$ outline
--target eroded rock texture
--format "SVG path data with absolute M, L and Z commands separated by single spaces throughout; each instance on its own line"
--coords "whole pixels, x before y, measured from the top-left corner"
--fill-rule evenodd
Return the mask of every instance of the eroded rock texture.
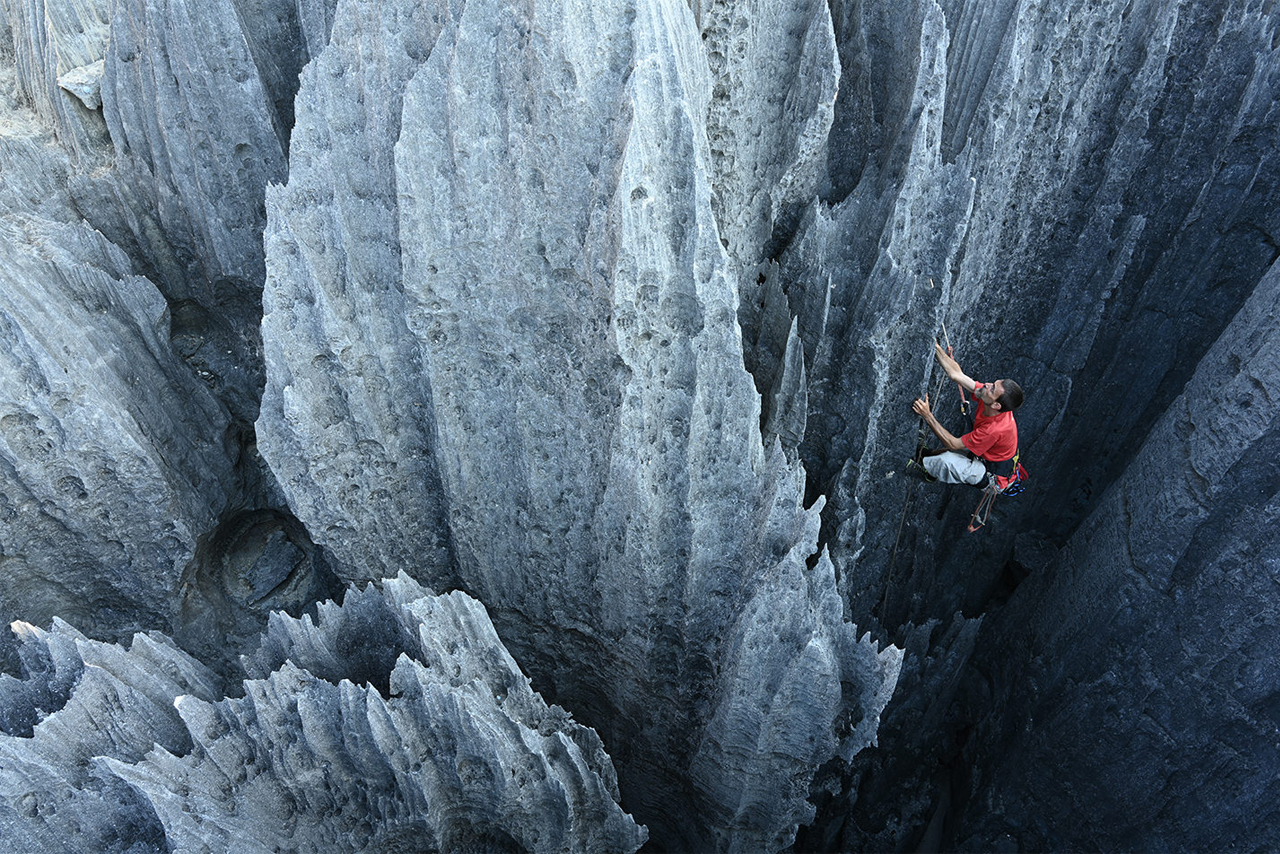
M 1238 783 L 1264 803 L 1273 777 L 1268 568 L 1276 535 L 1265 443 L 1275 431 L 1267 352 L 1277 251 L 1277 10 L 1265 0 L 833 0 L 826 2 L 394 0 L 0 0 L 0 336 L 0 617 L 52 629 L 0 640 L 2 669 L 27 675 L 1 719 L 47 773 L 8 814 L 35 847 L 225 846 L 267 823 L 305 848 L 326 833 L 351 849 L 406 845 L 629 849 L 642 840 L 615 800 L 669 850 L 897 850 L 954 847 L 1275 847 L 1267 810 L 1227 804 Z M 966 429 L 929 356 L 943 330 L 971 375 L 1020 379 L 1029 395 L 1018 421 L 1032 489 L 998 505 L 985 532 L 963 534 L 976 492 L 923 486 L 898 474 L 917 439 L 910 401 L 927 390 L 955 433 Z M 134 691 L 149 667 L 166 668 L 142 714 L 163 721 L 162 750 L 107 737 L 141 725 L 120 706 L 93 701 L 99 735 L 59 750 L 40 734 L 99 673 L 77 661 L 87 643 L 55 617 L 101 640 L 164 630 L 180 648 L 130 664 Z M 314 603 L 399 572 L 454 596 L 431 598 L 406 579 L 319 611 Z M 503 768 L 525 783 L 479 804 L 457 794 Z M 249 752 L 251 775 L 212 784 L 215 764 Z M 423 819 L 418 761 L 449 810 Z M 532 693 L 512 663 L 599 739 Z M 415 628 L 435 621 L 470 652 Z M 381 781 L 378 795 L 353 788 L 362 773 Z M 1234 650 L 1226 664 L 1205 652 L 1217 640 Z
M 1021 586 L 993 635 L 1000 645 L 1017 653 L 993 658 L 1000 710 L 1021 709 L 1015 721 L 1007 710 L 991 718 L 991 739 L 1007 746 L 979 778 L 979 795 L 959 836 L 968 850 L 985 850 L 1002 839 L 1015 839 L 1020 848 L 1149 847 L 1196 850 L 1274 847 L 1280 839 L 1275 819 L 1280 721 L 1276 676 L 1277 633 L 1272 616 L 1280 555 L 1274 527 L 1280 505 L 1280 468 L 1274 456 L 1280 421 L 1280 373 L 1274 357 L 1280 334 L 1274 311 L 1280 296 L 1280 268 L 1273 266 L 1150 433 L 1141 450 L 1045 573 Z M 1074 815 L 1074 822 L 1006 820 L 1009 815 Z
M 0 830 L 6 842 L 23 851 L 296 850 L 408 850 L 636 851 L 646 835 L 618 806 L 615 772 L 596 735 L 538 697 L 500 643 L 481 604 L 460 593 L 437 597 L 404 577 L 321 607 L 316 621 L 275 615 L 260 650 L 244 664 L 252 676 L 239 699 L 219 699 L 213 674 L 160 636 L 137 635 L 129 649 L 91 641 L 59 621 L 49 634 L 21 624 L 24 679 L 0 676 L 1 756 Z
M 844 619 L 829 562 L 805 563 L 816 550 L 817 514 L 801 507 L 801 470 L 760 438 L 758 397 L 745 370 L 736 318 L 738 268 L 724 251 L 712 205 L 705 117 L 712 83 L 690 11 L 677 4 L 563 4 L 522 11 L 503 3 L 473 2 L 410 22 L 339 3 L 332 44 L 303 82 L 292 156 L 298 179 L 271 200 L 267 323 L 271 373 L 259 428 L 267 457 L 286 477 L 292 505 L 358 573 L 412 556 L 419 577 L 456 582 L 490 604 L 504 639 L 550 693 L 599 729 L 617 759 L 623 794 L 663 845 L 688 848 L 781 848 L 812 813 L 806 789 L 817 766 L 868 744 L 896 672 L 896 655 L 879 652 Z M 375 87 L 386 94 L 373 121 L 400 135 L 356 132 L 335 142 L 368 155 L 370 168 L 336 172 L 331 126 L 309 125 L 311 97 L 340 109 Z M 329 66 L 360 70 L 335 84 Z M 420 35 L 429 24 L 441 34 L 433 47 Z M 295 197 L 315 226 L 301 228 Z
M 833 280 L 824 338 L 816 339 L 809 374 L 809 418 L 802 451 L 813 489 L 831 497 L 823 518 L 833 559 L 856 613 L 869 608 L 901 644 L 928 621 L 997 610 L 1024 577 L 1050 569 L 1054 553 L 1130 460 L 1276 257 L 1276 13 L 1267 4 L 922 3 L 891 11 L 879 4 L 851 3 L 833 11 L 844 73 L 832 133 L 829 196 L 781 259 L 781 289 L 794 303 Z M 1015 377 L 1029 389 L 1029 404 L 1018 414 L 1024 459 L 1034 478 L 1026 496 L 997 504 L 995 525 L 976 538 L 962 533 L 977 493 L 914 487 L 893 474 L 913 444 L 910 398 L 928 390 L 956 433 L 964 430 L 953 388 L 924 379 L 929 344 L 945 323 L 962 364 L 977 378 Z M 987 620 L 976 644 L 987 664 L 960 678 L 949 755 L 941 764 L 914 762 L 924 744 L 903 750 L 899 772 L 878 766 L 890 781 L 900 773 L 935 792 L 928 806 L 876 808 L 864 798 L 860 820 L 840 823 L 843 847 L 880 849 L 918 845 L 934 813 L 951 834 L 958 800 L 986 770 L 977 756 L 1008 747 L 988 740 L 958 749 L 995 703 L 1001 715 L 1024 715 L 1021 704 L 1002 705 L 1014 686 L 990 681 L 997 661 L 1020 660 Z M 1162 785 L 1158 776 L 1133 775 L 1092 799 L 1082 794 L 1036 812 L 1039 832 L 1018 839 L 1034 849 L 1068 837 L 1081 822 Z M 1152 814 L 1120 847 L 1156 845 L 1160 815 Z M 1115 655 L 1099 671 L 1126 670 L 1121 630 L 1100 633 Z M 1036 609 L 1027 621 L 1074 624 L 1077 611 Z M 1084 726 L 1074 738 L 1056 730 L 1055 744 L 1091 755 Z M 1141 564 L 1158 546 L 1148 541 L 1117 560 Z M 1268 517 L 1248 512 L 1267 540 L 1277 535 Z M 1239 535 L 1220 530 L 1219 547 L 1232 551 Z M 1171 452 L 1166 465 L 1182 471 L 1188 463 Z M 1215 682 L 1222 674 L 1205 663 L 1202 678 Z M 1242 835 L 1265 834 L 1262 818 Z
M 14 177 L 4 183 L 5 212 L 0 219 L 0 338 L 0 494 L 2 575 L 0 614 L 46 624 L 56 615 L 75 620 L 89 630 L 118 636 L 146 626 L 174 627 L 183 577 L 193 562 L 200 536 L 212 528 L 228 503 L 231 478 L 227 414 L 207 388 L 174 355 L 168 340 L 168 308 L 151 281 L 134 274 L 123 251 L 77 220 L 66 187 L 70 165 L 30 111 L 11 100 L 1 143 Z

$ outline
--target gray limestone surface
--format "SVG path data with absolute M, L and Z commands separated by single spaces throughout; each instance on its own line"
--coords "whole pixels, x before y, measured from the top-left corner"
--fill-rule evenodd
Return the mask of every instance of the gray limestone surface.
M 1270 0 L 831 0 L 827 2 L 390 0 L 0 0 L 0 619 L 22 621 L 0 639 L 0 720 L 15 782 L 0 828 L 32 850 L 225 848 L 242 835 L 305 848 L 326 834 L 351 850 L 413 846 L 631 850 L 643 842 L 631 812 L 659 850 L 875 850 L 1274 847 L 1274 606 L 1273 345 L 1280 174 L 1280 12 Z M 907 480 L 900 469 L 920 438 L 910 402 L 927 391 L 949 430 L 968 429 L 931 358 L 933 338 L 949 339 L 968 374 L 1022 381 L 1029 399 L 1017 417 L 1030 486 L 976 535 L 963 532 L 979 494 Z M 217 763 L 247 754 L 253 774 L 218 780 Z
M 1280 300 L 1280 266 L 1273 266 L 1197 367 L 1186 388 L 1160 418 L 1139 452 L 1047 570 L 1020 586 L 993 631 L 993 647 L 1012 651 L 1005 656 L 978 653 L 1001 693 L 988 720 L 991 740 L 1004 746 L 978 780 L 976 802 L 958 835 L 965 850 L 987 850 L 1004 837 L 1013 837 L 1021 848 L 1064 849 L 1099 847 L 1199 850 L 1266 849 L 1280 844 L 1276 810 L 1280 757 L 1275 606 L 1280 547 L 1274 528 L 1280 508 L 1280 466 L 1275 453 L 1280 432 L 1280 329 L 1275 312 Z
M 270 375 L 258 428 L 267 458 L 281 471 L 295 512 L 361 573 L 400 563 L 425 580 L 455 582 L 490 605 L 503 637 L 550 695 L 599 729 L 618 760 L 621 791 L 664 846 L 779 849 L 812 814 L 806 788 L 818 765 L 869 744 L 896 671 L 896 655 L 862 640 L 843 616 L 829 562 L 805 563 L 816 552 L 817 510 L 801 508 L 801 469 L 761 441 L 758 398 L 745 369 L 737 323 L 736 271 L 719 240 L 707 172 L 710 154 L 704 123 L 711 82 L 690 12 L 677 4 L 552 4 L 531 13 L 492 1 L 440 8 L 418 25 L 356 3 L 338 4 L 330 46 L 304 78 L 291 158 L 298 179 L 271 197 L 266 329 Z M 363 92 L 389 93 L 369 120 L 388 134 L 311 124 L 312 111 L 359 110 Z M 362 154 L 371 166 L 334 171 Z
M 240 698 L 222 699 L 215 675 L 160 635 L 136 635 L 129 648 L 89 640 L 59 620 L 48 633 L 21 623 L 23 678 L 0 674 L 0 836 L 11 849 L 30 852 L 279 851 L 389 850 L 636 851 L 647 836 L 618 806 L 615 773 L 598 737 L 534 693 L 496 635 L 482 605 L 459 592 L 437 597 L 403 576 L 321 607 L 316 620 L 274 614 L 261 649 L 245 665 L 255 678 L 245 682 Z
M 394 146 L 400 135 L 404 87 L 429 54 L 448 10 L 447 6 L 342 1 L 335 9 L 332 43 L 305 69 L 297 105 L 289 183 L 268 190 L 267 263 L 263 325 L 267 378 L 258 425 L 259 443 L 294 511 L 336 559 L 340 576 L 365 581 L 402 568 L 447 573 L 450 560 L 449 536 L 437 466 L 430 386 L 424 380 L 419 344 L 407 329 L 401 269 Z
M 1135 453 L 1276 257 L 1277 15 L 1260 3 L 923 3 L 892 13 L 879 4 L 851 3 L 833 12 L 847 87 L 836 104 L 828 197 L 782 259 L 780 289 L 789 295 L 827 290 L 829 303 L 808 374 L 809 420 L 802 449 L 813 492 L 828 495 L 824 535 L 855 613 L 872 609 L 890 639 L 902 644 L 912 625 L 998 610 L 1024 578 L 1053 566 L 1053 554 Z M 948 428 L 964 433 L 954 388 L 927 376 L 931 336 L 942 340 L 944 323 L 963 367 L 979 380 L 1011 376 L 1028 388 L 1028 404 L 1018 415 L 1023 461 L 1032 472 L 1031 488 L 1016 500 L 997 499 L 995 522 L 977 536 L 964 532 L 977 492 L 920 486 L 896 474 L 915 443 L 910 401 L 927 390 Z M 1002 747 L 986 740 L 961 748 L 994 703 L 1006 703 L 1014 688 L 990 683 L 1002 646 L 987 619 L 976 645 L 988 663 L 970 670 L 954 704 L 953 748 L 939 767 L 902 741 L 896 775 L 939 792 L 903 827 L 904 803 L 876 807 L 864 797 L 858 829 L 844 821 L 843 846 L 869 849 L 918 845 L 943 795 L 953 804 L 943 823 L 950 835 L 973 778 Z M 1044 826 L 1070 827 L 1091 808 L 1034 810 Z M 1036 611 L 1035 621 L 1072 622 L 1073 615 Z M 1159 783 L 1136 775 L 1128 784 L 1143 790 Z M 1277 534 L 1264 516 L 1256 520 L 1269 539 Z M 1222 548 L 1236 541 L 1223 530 Z
M 67 189 L 68 162 L 31 113 L 11 100 L 9 121 L 0 132 L 0 146 L 17 175 L 4 186 L 5 211 L 0 220 L 0 363 L 0 562 L 0 615 L 46 625 L 56 616 L 75 620 L 87 630 L 118 637 L 149 626 L 174 628 L 183 580 L 193 564 L 200 536 L 213 526 L 230 499 L 232 485 L 227 414 L 206 386 L 177 359 L 168 343 L 168 308 L 153 283 L 133 273 L 124 252 L 75 219 Z

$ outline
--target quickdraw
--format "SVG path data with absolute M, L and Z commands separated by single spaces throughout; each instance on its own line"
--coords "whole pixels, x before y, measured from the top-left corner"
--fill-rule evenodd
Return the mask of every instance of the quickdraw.
M 1001 495 L 1013 497 L 1024 491 L 1029 475 L 1019 461 L 1020 453 L 1015 453 L 1013 460 L 1013 470 L 1009 476 L 989 476 L 980 501 L 971 517 L 967 531 L 974 532 L 981 529 L 987 523 L 995 497 Z

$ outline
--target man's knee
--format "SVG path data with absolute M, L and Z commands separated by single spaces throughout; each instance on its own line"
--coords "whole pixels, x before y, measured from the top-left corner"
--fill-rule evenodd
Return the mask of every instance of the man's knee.
M 981 462 L 952 451 L 924 458 L 923 465 L 928 473 L 944 483 L 955 484 L 963 483 L 972 485 L 980 483 L 985 475 L 985 468 Z

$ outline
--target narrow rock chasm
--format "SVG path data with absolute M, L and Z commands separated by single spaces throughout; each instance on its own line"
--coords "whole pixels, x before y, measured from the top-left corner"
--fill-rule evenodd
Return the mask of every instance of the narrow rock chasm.
M 724 851 L 1259 850 L 1278 846 L 1276 729 L 1277 405 L 1279 12 L 1262 0 L 1148 2 L 635 0 L 291 0 L 186 4 L 157 0 L 5 0 L 0 13 L 0 618 L 0 839 L 27 851 L 301 850 Z M 986 527 L 967 533 L 980 491 L 915 481 L 903 470 L 922 433 L 910 404 L 927 393 L 947 430 L 967 432 L 957 393 L 933 361 L 941 339 L 975 380 L 1016 379 L 1028 393 L 1016 416 L 1027 491 L 997 499 Z

